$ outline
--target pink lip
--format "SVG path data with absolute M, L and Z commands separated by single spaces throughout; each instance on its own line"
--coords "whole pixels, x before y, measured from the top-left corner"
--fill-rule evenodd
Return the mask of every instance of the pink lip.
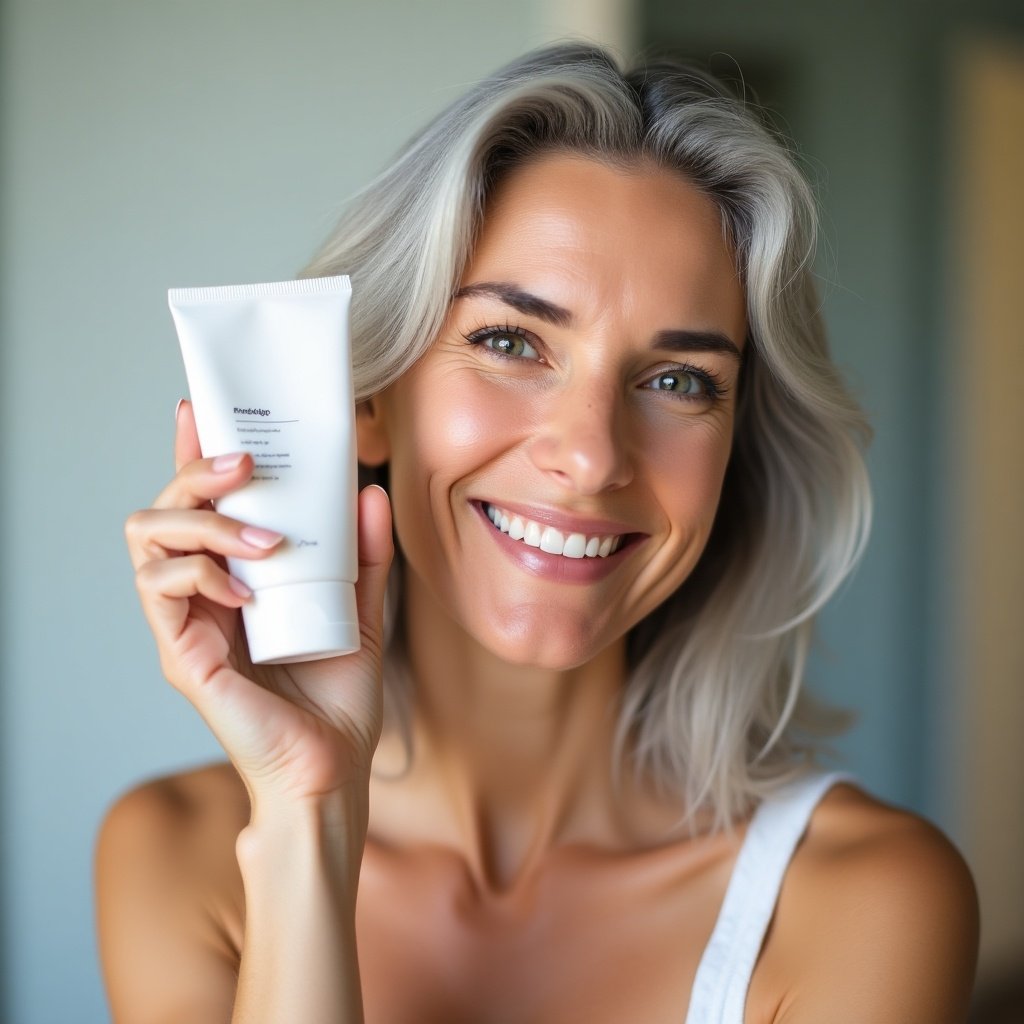
M 504 501 L 493 501 L 489 499 L 472 501 L 478 507 L 485 503 L 541 524 L 551 526 L 563 533 L 579 533 L 589 536 L 601 536 L 637 533 L 635 527 L 620 521 L 582 517 L 541 507 L 530 506 Z
M 488 517 L 481 502 L 475 500 L 473 504 L 484 528 L 504 554 L 522 570 L 537 577 L 565 583 L 592 583 L 603 579 L 616 570 L 647 536 L 642 534 L 631 534 L 616 552 L 604 558 L 599 557 L 575 559 L 548 553 L 510 538 L 495 527 Z M 533 518 L 533 512 L 520 512 L 521 506 L 501 505 L 500 508 Z M 623 533 L 622 529 L 609 529 L 605 522 L 593 533 Z M 559 529 L 557 523 L 538 518 L 537 522 L 547 522 Z M 574 532 L 588 532 L 589 528 Z M 558 522 L 564 523 L 566 519 L 562 518 Z

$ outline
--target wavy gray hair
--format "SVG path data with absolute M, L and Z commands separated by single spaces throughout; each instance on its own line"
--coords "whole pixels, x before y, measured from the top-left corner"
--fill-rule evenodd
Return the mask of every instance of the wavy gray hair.
M 823 718 L 801 689 L 816 613 L 854 567 L 866 543 L 871 517 L 870 487 L 861 451 L 871 431 L 829 357 L 811 271 L 817 216 L 811 191 L 783 144 L 750 107 L 702 70 L 663 60 L 624 73 L 603 49 L 564 44 L 532 52 L 480 82 L 417 135 L 386 170 L 355 197 L 303 276 L 349 273 L 353 280 L 352 328 L 357 401 L 370 396 L 402 375 L 428 348 L 442 327 L 495 185 L 512 169 L 542 152 L 569 151 L 620 164 L 642 161 L 678 171 L 716 201 L 745 286 L 749 335 L 740 387 L 734 445 L 712 534 L 697 567 L 676 593 L 632 630 L 628 640 L 630 675 L 622 697 L 615 752 L 616 771 L 626 764 L 680 797 L 688 815 L 707 809 L 720 827 L 810 763 Z M 407 740 L 410 690 L 401 667 L 401 628 L 393 629 L 385 683 L 390 723 L 402 723 Z M 399 567 L 390 593 L 396 603 Z

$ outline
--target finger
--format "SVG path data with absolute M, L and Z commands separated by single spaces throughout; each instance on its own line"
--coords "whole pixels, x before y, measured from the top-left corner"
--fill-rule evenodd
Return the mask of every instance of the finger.
M 133 566 L 138 569 L 147 562 L 164 560 L 179 552 L 211 552 L 227 557 L 257 559 L 269 556 L 280 544 L 284 537 L 280 533 L 245 524 L 210 511 L 198 510 L 187 511 L 146 509 L 133 513 L 125 523 L 125 535 Z
M 188 399 L 181 399 L 178 404 L 175 415 L 175 435 L 174 450 L 175 472 L 180 471 L 186 464 L 202 457 L 192 404 Z
M 390 501 L 385 491 L 377 485 L 369 485 L 359 494 L 358 505 L 359 576 L 356 589 L 362 643 L 372 650 L 380 650 L 382 646 L 382 625 L 384 601 L 388 575 L 394 552 Z
M 253 469 L 253 459 L 248 453 L 236 452 L 216 456 L 212 458 L 192 460 L 185 464 L 167 486 L 153 502 L 153 507 L 159 509 L 198 509 L 242 486 L 250 479 Z
M 160 645 L 172 644 L 180 638 L 189 617 L 191 597 L 202 596 L 213 602 L 229 608 L 240 608 L 251 596 L 251 590 L 220 567 L 206 555 L 190 555 L 164 561 L 154 561 L 144 564 L 136 574 L 136 583 L 143 609 Z

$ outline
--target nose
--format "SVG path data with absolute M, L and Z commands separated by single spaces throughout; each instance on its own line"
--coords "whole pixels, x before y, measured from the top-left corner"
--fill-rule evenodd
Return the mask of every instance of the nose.
M 550 397 L 551 406 L 530 445 L 530 456 L 537 469 L 556 478 L 562 486 L 579 494 L 593 495 L 625 486 L 633 479 L 633 470 L 620 400 L 610 394 L 599 395 L 594 389 L 565 389 Z

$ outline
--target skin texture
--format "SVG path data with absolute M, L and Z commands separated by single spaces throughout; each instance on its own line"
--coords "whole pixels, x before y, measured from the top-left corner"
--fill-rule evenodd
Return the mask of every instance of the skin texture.
M 358 411 L 360 459 L 391 465 L 393 522 L 406 563 L 404 596 L 416 693 L 414 763 L 406 773 L 398 743 L 386 735 L 376 748 L 372 778 L 360 758 L 380 732 L 371 680 L 388 522 L 382 495 L 362 496 L 360 610 L 371 649 L 362 663 L 325 662 L 256 688 L 222 666 L 226 645 L 205 635 L 181 652 L 199 601 L 227 627 L 242 601 L 205 561 L 189 598 L 178 551 L 237 552 L 239 526 L 200 518 L 214 479 L 198 455 L 188 407 L 179 418 L 179 479 L 157 503 L 174 508 L 135 519 L 128 536 L 166 673 L 207 718 L 234 762 L 152 782 L 125 795 L 107 815 L 97 853 L 99 925 L 106 983 L 117 1022 L 259 1020 L 274 993 L 315 991 L 317 1019 L 416 1022 L 682 1022 L 701 952 L 713 926 L 744 831 L 689 837 L 678 828 L 680 808 L 639 781 L 614 788 L 609 757 L 616 697 L 624 679 L 624 633 L 685 580 L 708 539 L 731 446 L 740 363 L 734 351 L 679 351 L 665 344 L 662 331 L 709 332 L 742 351 L 745 333 L 743 294 L 715 205 L 680 176 L 650 167 L 615 168 L 581 157 L 552 154 L 515 171 L 498 190 L 447 322 L 431 350 L 407 375 Z M 747 1022 L 938 1022 L 963 1020 L 977 941 L 976 902 L 969 874 L 955 850 L 931 827 L 844 784 L 824 798 L 794 859 L 747 999 Z M 545 524 L 628 537 L 605 566 L 573 566 L 503 538 L 481 512 L 480 502 L 518 508 Z M 280 931 L 307 960 L 287 963 L 269 937 Z M 298 849 L 320 851 L 302 876 L 286 875 Z M 295 925 L 311 877 L 317 914 Z M 252 471 L 243 462 L 216 484 L 230 490 Z M 540 315 L 523 292 L 560 308 L 558 317 Z

